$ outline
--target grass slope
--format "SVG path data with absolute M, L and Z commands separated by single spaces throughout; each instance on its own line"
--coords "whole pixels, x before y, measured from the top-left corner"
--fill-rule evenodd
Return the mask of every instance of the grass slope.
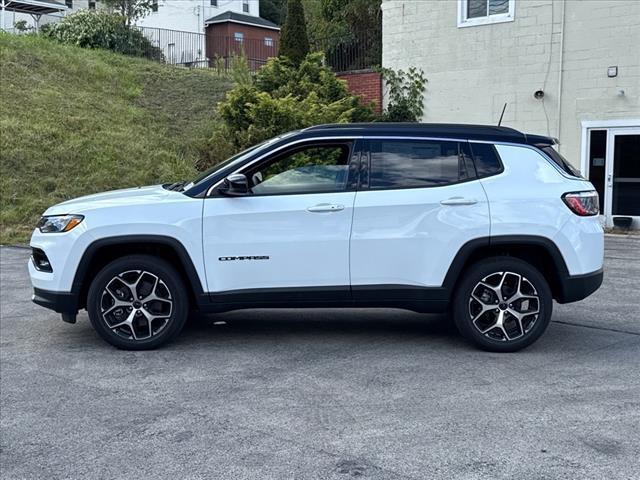
M 229 80 L 210 71 L 181 69 L 101 51 L 64 46 L 36 37 L 0 34 L 0 243 L 26 242 L 39 216 L 48 206 L 80 195 L 123 187 L 150 184 L 190 178 L 194 175 L 198 159 L 215 121 L 215 105 L 230 86 Z

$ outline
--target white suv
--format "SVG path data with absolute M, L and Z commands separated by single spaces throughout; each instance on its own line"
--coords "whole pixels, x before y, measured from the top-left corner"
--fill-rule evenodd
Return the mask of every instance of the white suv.
M 553 299 L 563 303 L 581 300 L 599 288 L 603 277 L 603 231 L 598 218 L 599 204 L 597 193 L 552 147 L 554 140 L 502 127 L 423 124 L 354 124 L 318 126 L 276 137 L 223 162 L 190 183 L 169 184 L 102 193 L 65 202 L 47 209 L 33 234 L 29 269 L 34 289 L 33 302 L 61 313 L 63 320 L 74 323 L 79 309 L 86 308 L 93 327 L 107 342 L 124 349 L 150 349 L 178 335 L 191 309 L 207 313 L 258 307 L 390 307 L 437 313 L 450 309 L 460 333 L 482 348 L 494 351 L 515 351 L 533 343 L 550 323 Z

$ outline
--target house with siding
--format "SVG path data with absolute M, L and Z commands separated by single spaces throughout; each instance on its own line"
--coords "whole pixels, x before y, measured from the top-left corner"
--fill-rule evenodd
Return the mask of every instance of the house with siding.
M 635 226 L 640 226 L 640 1 L 625 0 L 383 0 L 383 66 L 395 69 L 422 68 L 428 80 L 423 122 L 440 122 L 497 124 L 506 103 L 502 124 L 530 133 L 548 135 L 559 139 L 558 151 L 593 182 L 601 196 L 601 212 L 610 226 L 617 216 L 631 216 Z

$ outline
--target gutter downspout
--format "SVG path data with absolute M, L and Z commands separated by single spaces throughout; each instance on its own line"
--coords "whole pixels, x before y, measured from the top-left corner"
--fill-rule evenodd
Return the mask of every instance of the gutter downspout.
M 558 151 L 561 147 L 560 138 L 561 140 L 561 112 L 562 100 L 563 74 L 563 62 L 564 44 L 565 22 L 565 14 L 566 0 L 562 0 L 561 21 L 560 44 L 558 74 L 558 93 L 557 116 L 557 131 L 556 136 L 559 140 Z

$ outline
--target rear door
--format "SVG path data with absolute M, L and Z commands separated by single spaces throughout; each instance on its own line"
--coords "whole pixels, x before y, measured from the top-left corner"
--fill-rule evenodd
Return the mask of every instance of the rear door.
M 460 248 L 471 239 L 489 236 L 489 209 L 485 193 L 477 177 L 467 142 L 446 140 L 406 139 L 373 139 L 368 141 L 368 159 L 362 163 L 366 166 L 361 174 L 361 187 L 356 195 L 351 240 L 351 281 L 354 298 L 370 294 L 367 289 L 380 290 L 380 286 L 393 290 L 415 287 L 441 287 L 448 269 Z

